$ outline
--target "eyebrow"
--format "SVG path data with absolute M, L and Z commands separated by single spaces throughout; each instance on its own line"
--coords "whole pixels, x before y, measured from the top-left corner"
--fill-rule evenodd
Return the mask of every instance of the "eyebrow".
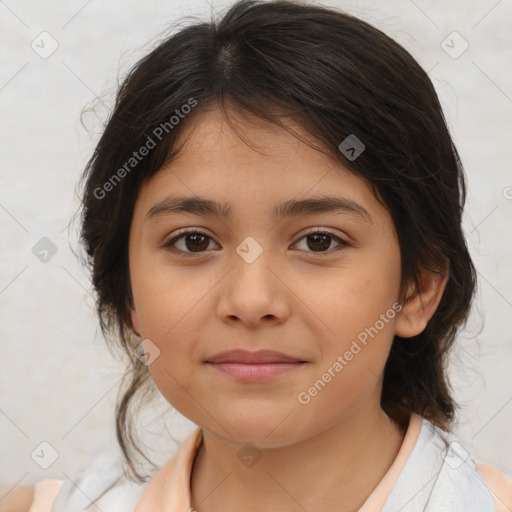
M 275 219 L 318 213 L 327 213 L 336 212 L 348 214 L 362 219 L 370 223 L 374 222 L 367 210 L 357 203 L 346 198 L 330 196 L 314 197 L 298 200 L 291 199 L 275 206 L 271 211 L 271 215 Z M 177 213 L 189 213 L 198 215 L 223 217 L 227 219 L 231 218 L 231 206 L 227 203 L 222 203 L 209 199 L 193 196 L 169 196 L 152 206 L 146 214 L 146 221 L 168 214 Z

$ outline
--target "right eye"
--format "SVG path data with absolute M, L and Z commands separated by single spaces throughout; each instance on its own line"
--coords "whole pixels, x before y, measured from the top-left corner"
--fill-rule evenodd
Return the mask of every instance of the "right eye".
M 213 239 L 201 231 L 187 229 L 181 231 L 179 235 L 172 238 L 172 239 L 163 243 L 162 247 L 174 253 L 189 255 L 196 253 L 204 253 L 207 249 L 209 245 L 209 241 L 213 241 Z M 182 247 L 175 247 L 180 243 Z

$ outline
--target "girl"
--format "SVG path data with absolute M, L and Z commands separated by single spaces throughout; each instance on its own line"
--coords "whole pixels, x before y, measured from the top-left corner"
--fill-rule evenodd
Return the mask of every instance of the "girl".
M 39 481 L 30 512 L 90 510 L 92 501 L 101 510 L 232 512 L 236 510 L 299 511 L 504 511 L 512 508 L 512 481 L 496 468 L 476 461 L 450 433 L 456 410 L 445 372 L 447 354 L 468 315 L 475 287 L 475 271 L 460 227 L 465 195 L 464 173 L 431 81 L 409 53 L 379 30 L 338 10 L 290 0 L 257 1 L 240 0 L 217 22 L 190 25 L 167 39 L 135 66 L 120 88 L 114 109 L 83 177 L 82 239 L 88 255 L 101 326 L 127 355 L 127 382 L 116 411 L 117 435 L 128 467 L 119 478 L 110 470 L 77 482 Z M 144 455 L 131 429 L 133 404 L 157 389 L 174 408 L 199 426 L 166 465 L 145 476 L 137 466 L 136 454 Z

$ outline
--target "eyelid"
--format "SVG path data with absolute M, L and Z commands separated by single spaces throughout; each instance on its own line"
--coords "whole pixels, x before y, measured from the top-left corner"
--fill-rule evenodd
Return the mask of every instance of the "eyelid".
M 335 233 L 329 228 L 317 227 L 313 227 L 315 228 L 309 228 L 305 231 L 301 232 L 298 236 L 298 240 L 299 240 L 306 236 L 314 234 L 327 234 L 337 238 L 342 239 L 344 235 Z

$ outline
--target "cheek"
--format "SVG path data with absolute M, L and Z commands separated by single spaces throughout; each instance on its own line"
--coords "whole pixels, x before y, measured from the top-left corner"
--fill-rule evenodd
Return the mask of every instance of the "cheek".
M 295 280 L 295 290 L 308 307 L 309 314 L 302 316 L 310 322 L 309 327 L 315 332 L 325 332 L 322 352 L 332 354 L 348 350 L 351 342 L 359 336 L 362 342 L 378 336 L 381 345 L 389 345 L 389 340 L 393 338 L 400 279 L 400 262 L 398 250 L 392 247 L 387 251 L 369 251 L 365 254 L 358 253 L 356 257 L 346 260 L 345 264 L 327 275 L 319 272 L 316 276 L 310 273 L 301 281 Z
M 305 414 L 327 425 L 336 423 L 343 416 L 351 412 L 371 396 L 378 397 L 384 369 L 393 340 L 396 310 L 391 306 L 381 309 L 382 304 L 369 307 L 352 315 L 345 315 L 342 310 L 337 318 L 336 337 L 323 340 L 322 358 L 316 366 L 314 373 L 297 396 Z
M 170 269 L 168 265 L 150 264 L 148 258 L 144 265 L 133 265 L 132 284 L 134 299 L 142 337 L 151 341 L 156 347 L 158 355 L 148 367 L 151 377 L 162 394 L 174 407 L 191 399 L 186 390 L 193 392 L 194 384 L 191 371 L 191 365 L 200 362 L 197 341 L 201 319 L 208 318 L 207 310 L 213 306 L 209 302 L 208 292 L 216 283 L 204 273 L 197 269 Z
M 183 329 L 191 329 L 194 322 L 190 320 L 203 306 L 204 299 L 208 292 L 215 284 L 212 276 L 198 268 L 184 267 L 179 269 L 173 268 L 165 261 L 165 257 L 157 258 L 148 256 L 140 266 L 135 260 L 131 276 L 134 299 L 143 335 L 148 338 L 158 340 L 175 337 L 179 334 L 183 335 Z
M 343 409 L 349 408 L 360 401 L 373 390 L 380 379 L 393 341 L 396 319 L 400 306 L 397 301 L 400 278 L 400 261 L 398 249 L 391 245 L 388 250 L 375 251 L 362 254 L 342 267 L 328 279 L 316 282 L 317 286 L 313 289 L 309 280 L 303 282 L 303 295 L 308 288 L 315 291 L 309 294 L 308 306 L 316 315 L 309 315 L 310 329 L 318 333 L 322 332 L 326 335 L 317 337 L 322 356 L 310 385 L 314 398 L 308 393 L 318 408 L 318 414 L 323 415 L 335 414 L 327 408 L 329 402 L 336 403 Z

